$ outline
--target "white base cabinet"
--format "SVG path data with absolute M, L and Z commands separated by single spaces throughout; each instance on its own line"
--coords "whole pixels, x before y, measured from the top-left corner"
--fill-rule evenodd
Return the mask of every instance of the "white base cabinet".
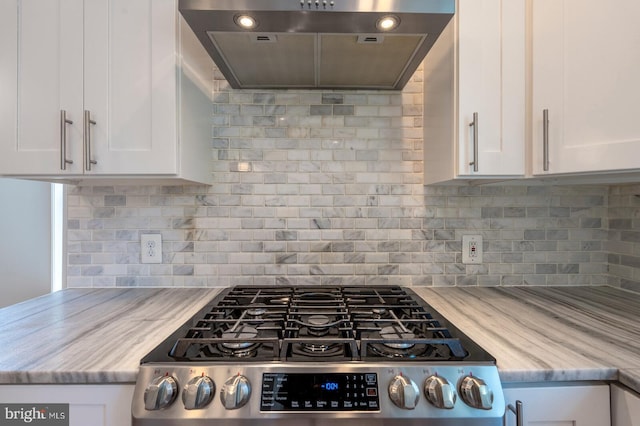
M 522 410 L 523 426 L 611 426 L 609 386 L 604 384 L 598 385 L 553 386 L 546 384 L 522 387 L 511 387 L 505 386 L 504 391 L 507 406 L 509 405 L 516 406 L 516 401 L 522 401 Z M 516 415 L 507 409 L 505 426 L 516 426 Z
M 611 384 L 611 402 L 612 426 L 640 426 L 640 395 L 637 394 L 617 384 Z
M 428 184 L 463 179 L 518 177 L 525 175 L 525 28 L 525 0 L 458 0 L 454 17 L 429 53 L 424 63 L 424 183 Z
M 211 183 L 211 99 L 213 95 L 213 63 L 179 14 L 175 0 L 4 0 L 0 4 L 0 175 L 48 180 L 81 178 L 136 177 L 180 178 L 188 181 Z
M 131 407 L 134 385 L 119 384 L 91 385 L 35 385 L 0 385 L 0 402 L 7 404 L 69 404 L 69 426 L 131 426 Z

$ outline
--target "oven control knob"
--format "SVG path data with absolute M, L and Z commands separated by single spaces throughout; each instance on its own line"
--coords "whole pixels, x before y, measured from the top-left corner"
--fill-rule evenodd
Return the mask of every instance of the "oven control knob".
M 493 398 L 493 392 L 483 380 L 479 378 L 471 376 L 466 376 L 461 382 L 459 388 L 459 392 L 463 401 L 468 405 L 475 408 L 489 410 L 492 408 Z
M 389 396 L 393 403 L 397 406 L 404 409 L 414 409 L 416 406 L 420 395 L 420 391 L 416 383 L 409 378 L 401 375 L 398 375 L 393 378 L 390 383 L 388 388 Z
M 251 386 L 249 381 L 245 376 L 239 375 L 231 377 L 225 382 L 220 391 L 220 399 L 225 408 L 231 410 L 240 408 L 248 402 L 251 392 Z
M 175 401 L 178 391 L 178 386 L 176 380 L 171 376 L 159 376 L 153 379 L 151 383 L 146 387 L 144 395 L 145 409 L 150 411 L 163 409 L 171 405 Z
M 187 410 L 200 409 L 208 405 L 213 399 L 215 392 L 215 385 L 211 378 L 207 376 L 202 376 L 200 377 L 195 377 L 189 381 L 183 390 L 182 394 L 182 398 L 184 405 Z
M 447 409 L 453 409 L 456 401 L 456 394 L 454 388 L 445 378 L 437 376 L 431 376 L 426 379 L 424 386 L 424 391 L 426 399 L 433 405 L 438 408 Z

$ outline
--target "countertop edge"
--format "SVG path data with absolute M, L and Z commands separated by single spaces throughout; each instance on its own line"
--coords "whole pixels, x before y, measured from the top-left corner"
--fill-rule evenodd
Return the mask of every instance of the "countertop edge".
M 9 371 L 0 372 L 0 386 L 7 385 L 88 385 L 111 384 L 135 384 L 137 377 L 138 371 L 114 371 L 102 372 L 98 371 L 94 372 L 80 371 L 56 372 L 45 372 L 41 371 L 31 372 L 17 371 L 13 372 Z

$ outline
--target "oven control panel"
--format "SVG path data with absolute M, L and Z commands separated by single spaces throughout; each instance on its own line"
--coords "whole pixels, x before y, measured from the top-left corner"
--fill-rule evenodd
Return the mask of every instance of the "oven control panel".
M 266 363 L 262 364 L 246 362 L 235 364 L 199 365 L 195 364 L 145 364 L 140 367 L 132 404 L 132 426 L 139 426 L 224 424 L 231 426 L 247 425 L 259 419 L 269 424 L 304 425 L 319 424 L 337 426 L 346 426 L 351 421 L 363 426 L 369 418 L 372 424 L 401 424 L 401 420 L 407 424 L 502 426 L 506 406 L 498 371 L 495 365 L 480 365 L 460 363 L 425 364 L 419 363 L 389 364 L 373 363 L 318 363 L 312 366 L 305 363 L 293 364 Z M 159 420 L 171 420 L 163 424 Z
M 376 373 L 325 373 L 321 374 L 311 373 L 263 373 L 261 394 L 260 411 L 271 412 L 285 412 L 308 411 L 320 412 L 345 411 L 380 411 L 380 405 L 378 383 L 378 377 Z

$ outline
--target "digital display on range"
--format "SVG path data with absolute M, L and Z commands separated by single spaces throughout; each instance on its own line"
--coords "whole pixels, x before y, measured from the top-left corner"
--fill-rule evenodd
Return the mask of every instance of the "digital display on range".
M 339 385 L 337 382 L 333 382 L 329 381 L 320 385 L 321 389 L 323 389 L 329 391 L 335 391 L 339 390 Z
M 333 373 L 329 374 L 281 373 L 263 373 L 261 396 L 261 411 L 379 411 L 378 381 L 376 373 Z

